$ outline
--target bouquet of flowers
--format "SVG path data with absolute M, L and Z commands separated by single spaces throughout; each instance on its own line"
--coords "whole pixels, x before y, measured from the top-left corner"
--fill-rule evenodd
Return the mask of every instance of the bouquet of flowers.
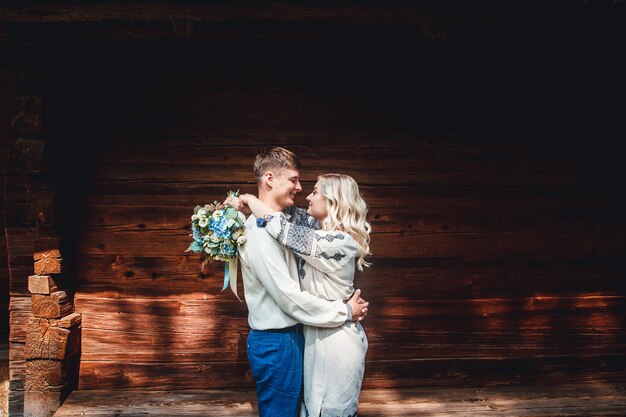
M 229 286 L 238 298 L 237 291 L 237 272 L 238 264 L 237 259 L 238 247 L 244 244 L 246 240 L 244 233 L 245 216 L 232 207 L 214 201 L 213 204 L 194 207 L 194 213 L 191 217 L 192 241 L 186 252 L 199 253 L 203 270 L 207 263 L 213 260 L 226 261 L 223 291 Z M 237 196 L 238 192 L 230 191 L 228 196 Z

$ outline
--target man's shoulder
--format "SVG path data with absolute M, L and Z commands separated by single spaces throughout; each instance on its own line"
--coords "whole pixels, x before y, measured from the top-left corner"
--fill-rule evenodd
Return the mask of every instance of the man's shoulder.
M 255 215 L 250 215 L 246 221 L 244 225 L 244 229 L 248 242 L 251 238 L 256 241 L 270 242 L 268 241 L 276 242 L 274 238 L 273 238 L 266 232 L 264 228 L 258 226 Z
M 256 217 L 252 214 L 250 215 L 249 215 L 244 224 L 245 228 L 250 228 L 253 226 L 257 227 L 256 226 Z

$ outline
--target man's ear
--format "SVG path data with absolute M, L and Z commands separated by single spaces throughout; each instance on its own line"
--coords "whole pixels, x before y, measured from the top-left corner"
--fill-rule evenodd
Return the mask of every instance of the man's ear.
M 264 179 L 265 183 L 270 187 L 273 187 L 275 176 L 271 171 L 268 171 L 264 173 Z

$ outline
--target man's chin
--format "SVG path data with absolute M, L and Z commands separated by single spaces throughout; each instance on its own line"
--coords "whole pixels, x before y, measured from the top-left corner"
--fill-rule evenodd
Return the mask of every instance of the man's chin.
M 282 205 L 284 209 L 290 207 L 294 205 L 295 203 L 294 199 L 290 198 L 286 198 L 288 199 L 285 199 Z

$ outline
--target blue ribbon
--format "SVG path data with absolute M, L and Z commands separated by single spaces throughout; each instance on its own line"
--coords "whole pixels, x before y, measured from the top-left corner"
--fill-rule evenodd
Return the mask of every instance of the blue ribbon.
M 229 262 L 225 262 L 224 285 L 223 283 L 222 293 L 227 287 L 228 287 L 230 279 Z

